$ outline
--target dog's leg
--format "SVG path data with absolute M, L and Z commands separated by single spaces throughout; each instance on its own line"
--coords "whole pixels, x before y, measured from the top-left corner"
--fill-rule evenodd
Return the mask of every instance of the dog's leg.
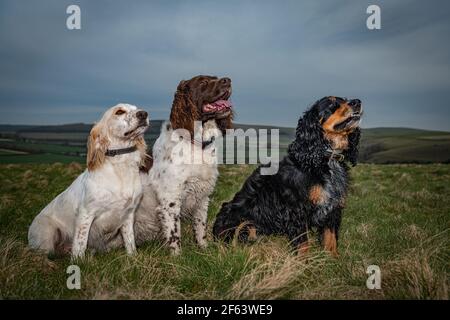
M 88 212 L 85 207 L 80 208 L 78 217 L 76 218 L 74 234 L 73 242 L 72 247 L 72 259 L 79 258 L 83 258 L 86 250 L 89 234 L 90 228 L 94 219 L 95 215 L 93 212 Z
M 298 250 L 296 251 L 300 254 L 304 254 L 308 252 L 309 250 L 309 246 L 307 230 L 306 226 L 301 228 L 294 234 L 296 235 L 290 235 L 289 238 L 293 247 Z
M 207 218 L 207 213 L 209 201 L 209 197 L 204 197 L 200 202 L 198 207 L 194 213 L 193 220 L 193 227 L 194 235 L 196 242 L 198 246 L 203 248 L 207 246 L 206 236 Z
M 231 210 L 231 203 L 223 203 L 220 211 L 217 215 L 213 227 L 213 234 L 216 240 L 222 240 L 228 243 L 232 240 L 236 232 L 236 230 L 245 218 L 241 216 L 242 212 L 241 210 Z
M 322 238 L 322 242 L 324 249 L 330 252 L 333 257 L 337 257 L 338 256 L 337 247 L 337 240 L 336 231 L 332 229 L 328 228 L 325 228 L 323 232 Z
M 132 209 L 129 213 L 126 218 L 122 227 L 121 228 L 121 233 L 123 238 L 124 244 L 127 254 L 131 255 L 136 253 L 136 246 L 134 232 L 134 220 L 135 216 L 134 211 L 136 210 Z
M 169 247 L 172 254 L 177 255 L 180 253 L 181 224 L 180 221 L 180 213 L 181 201 L 163 201 L 161 205 L 157 210 L 159 216 L 161 221 L 163 231 L 164 239 Z
M 333 257 L 338 257 L 338 252 L 337 247 L 338 235 L 341 222 L 341 208 L 337 208 L 330 213 L 327 221 L 324 227 L 320 228 L 319 233 L 321 242 L 325 250 L 329 251 Z
M 56 253 L 58 246 L 62 241 L 62 234 L 50 217 L 45 215 L 38 215 L 33 221 L 29 229 L 28 238 L 30 247 L 41 251 L 48 254 Z
M 298 253 L 301 255 L 304 254 L 308 253 L 310 248 L 310 245 L 307 233 L 306 234 L 303 238 L 302 238 L 297 246 Z
M 250 225 L 249 227 L 248 225 L 248 241 L 255 242 L 257 239 L 257 230 L 255 226 L 254 225 Z

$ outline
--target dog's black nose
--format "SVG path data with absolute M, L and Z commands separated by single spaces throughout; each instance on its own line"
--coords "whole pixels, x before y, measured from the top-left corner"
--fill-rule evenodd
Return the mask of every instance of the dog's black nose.
M 226 77 L 220 79 L 221 84 L 231 84 L 231 79 Z
M 357 99 L 353 99 L 349 101 L 348 104 L 353 110 L 357 112 L 361 111 L 361 100 Z
M 145 111 L 138 111 L 136 115 L 138 119 L 143 120 L 147 119 L 148 113 Z

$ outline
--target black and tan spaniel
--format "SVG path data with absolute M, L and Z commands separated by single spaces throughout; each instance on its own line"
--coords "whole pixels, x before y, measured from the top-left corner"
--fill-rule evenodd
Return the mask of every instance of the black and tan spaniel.
M 260 167 L 254 171 L 231 201 L 223 204 L 215 222 L 213 232 L 216 237 L 229 241 L 240 228 L 239 238 L 245 240 L 259 234 L 267 235 L 272 234 L 286 235 L 294 246 L 303 251 L 308 249 L 307 231 L 312 230 L 317 232 L 324 248 L 337 256 L 337 241 L 349 180 L 347 161 L 355 166 L 357 160 L 360 132 L 359 125 L 362 114 L 361 100 L 349 100 L 337 97 L 325 97 L 314 104 L 298 122 L 295 140 L 290 144 L 287 156 L 280 162 L 279 171 L 274 175 L 261 175 Z

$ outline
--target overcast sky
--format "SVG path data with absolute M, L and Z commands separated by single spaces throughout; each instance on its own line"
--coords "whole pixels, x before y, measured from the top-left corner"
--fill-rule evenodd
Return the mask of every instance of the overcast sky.
M 362 99 L 365 109 L 364 127 L 395 126 L 450 130 L 450 36 L 450 1 L 327 1 L 323 0 L 299 1 L 85 1 L 44 0 L 36 1 L 0 0 L 0 123 L 25 124 L 58 124 L 76 122 L 92 122 L 98 119 L 105 109 L 119 102 L 135 104 L 149 111 L 151 119 L 167 119 L 174 92 L 179 81 L 200 74 L 227 76 L 233 80 L 233 101 L 237 115 L 235 122 L 295 126 L 300 115 L 312 103 L 326 94 Z M 366 9 L 370 3 L 381 6 L 381 30 L 371 31 L 366 28 Z M 82 29 L 70 31 L 66 27 L 66 7 L 71 4 L 80 5 Z

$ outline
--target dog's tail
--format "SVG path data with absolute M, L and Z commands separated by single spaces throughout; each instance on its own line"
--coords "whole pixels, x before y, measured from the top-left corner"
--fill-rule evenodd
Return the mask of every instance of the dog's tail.
M 235 229 L 239 224 L 235 222 L 231 214 L 230 209 L 230 203 L 223 203 L 221 209 L 217 215 L 213 228 L 213 235 L 216 240 L 222 240 L 228 243 L 232 239 Z
M 256 237 L 254 224 L 249 220 L 244 218 L 244 215 L 235 214 L 234 210 L 232 210 L 232 203 L 224 203 L 219 213 L 218 214 L 213 227 L 213 234 L 216 240 L 220 240 L 224 241 L 228 243 L 235 238 L 241 241 L 245 242 L 249 240 L 255 240 L 255 236 Z

